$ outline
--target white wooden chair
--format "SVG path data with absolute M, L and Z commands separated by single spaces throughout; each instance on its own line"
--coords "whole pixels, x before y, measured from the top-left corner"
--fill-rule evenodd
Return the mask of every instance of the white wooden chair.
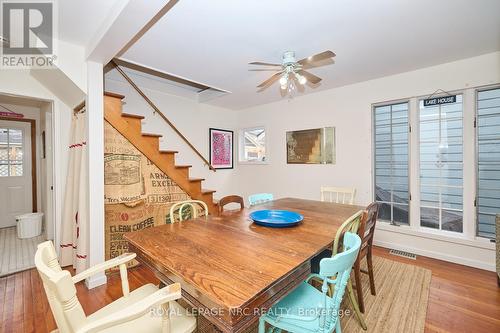
M 176 213 L 177 211 L 178 220 L 181 221 L 184 219 L 183 214 L 185 208 L 188 206 L 192 213 L 191 218 L 195 218 L 199 217 L 199 213 L 198 209 L 200 206 L 203 210 L 203 213 L 205 217 L 208 215 L 208 207 L 206 203 L 202 201 L 198 200 L 188 200 L 176 203 L 171 206 L 170 213 L 170 222 L 175 224 L 176 220 Z
M 355 188 L 331 187 L 322 186 L 320 189 L 321 193 L 321 201 L 344 204 L 348 204 L 353 205 L 355 201 L 356 192 Z
M 194 316 L 188 316 L 187 311 L 174 301 L 182 296 L 180 284 L 176 283 L 160 289 L 152 284 L 147 284 L 130 292 L 128 283 L 126 263 L 135 258 L 136 254 L 130 253 L 124 254 L 88 269 L 72 277 L 68 271 L 62 270 L 59 264 L 54 247 L 50 240 L 39 245 L 35 257 L 35 264 L 41 277 L 48 301 L 55 319 L 58 329 L 52 332 L 70 333 L 99 332 L 113 333 L 132 332 L 157 332 L 188 333 L 196 330 L 196 320 Z M 117 300 L 88 316 L 84 312 L 82 307 L 77 297 L 75 284 L 97 273 L 119 265 L 122 284 L 123 296 Z

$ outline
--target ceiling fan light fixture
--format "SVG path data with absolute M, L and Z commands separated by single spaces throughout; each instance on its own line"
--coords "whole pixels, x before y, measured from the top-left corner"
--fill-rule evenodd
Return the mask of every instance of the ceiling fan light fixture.
M 279 80 L 280 86 L 281 84 L 282 89 L 284 89 L 283 87 L 287 88 L 286 87 L 286 86 L 288 82 L 288 74 L 284 74 Z
M 299 84 L 303 85 L 306 84 L 307 80 L 307 78 L 306 77 L 299 74 L 296 74 L 297 79 L 299 83 Z

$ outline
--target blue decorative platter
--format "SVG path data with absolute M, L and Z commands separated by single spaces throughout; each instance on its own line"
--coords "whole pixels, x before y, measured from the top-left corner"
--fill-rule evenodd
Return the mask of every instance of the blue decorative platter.
M 281 210 L 258 210 L 260 211 L 255 211 L 250 214 L 250 217 L 256 224 L 264 226 L 277 228 L 288 227 L 294 226 L 298 224 L 302 221 L 304 217 L 300 214 L 291 211 Z

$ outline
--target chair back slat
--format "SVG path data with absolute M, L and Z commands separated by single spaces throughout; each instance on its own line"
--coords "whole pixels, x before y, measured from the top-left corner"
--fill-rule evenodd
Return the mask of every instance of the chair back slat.
M 75 332 L 86 323 L 86 317 L 82 307 L 76 295 L 76 288 L 69 272 L 65 270 L 62 270 L 58 262 L 55 250 L 51 241 L 47 241 L 38 245 L 37 251 L 35 255 L 35 265 L 41 278 L 48 300 L 51 309 L 58 328 L 60 332 Z
M 377 203 L 373 201 L 366 209 L 363 214 L 362 223 L 361 221 L 360 228 L 358 235 L 362 238 L 362 242 L 363 246 L 366 243 L 372 245 L 377 220 L 378 216 L 378 210 L 379 208 Z
M 361 244 L 361 240 L 359 236 L 351 232 L 345 232 L 343 235 L 343 252 L 337 253 L 333 257 L 322 259 L 320 263 L 320 270 L 319 274 L 323 280 L 322 291 L 325 295 L 324 300 L 324 307 L 327 311 L 321 313 L 326 318 L 320 318 L 320 324 L 323 331 L 330 332 L 332 328 L 336 326 L 338 320 L 340 320 L 338 314 L 353 265 L 357 257 Z M 334 291 L 332 297 L 333 301 L 327 302 L 327 292 L 331 285 Z
M 320 189 L 320 195 L 321 201 L 343 204 L 354 204 L 355 200 L 356 192 L 355 188 L 331 187 L 323 186 Z
M 169 215 L 170 219 L 170 223 L 174 223 L 177 221 L 175 220 L 182 221 L 189 218 L 186 217 L 195 218 L 199 217 L 201 208 L 201 213 L 206 217 L 208 214 L 208 207 L 206 203 L 202 201 L 198 200 L 188 200 L 184 201 L 175 203 L 171 206 Z M 190 216 L 185 214 L 187 208 L 189 208 L 188 212 L 190 212 Z
M 346 232 L 357 233 L 358 231 L 363 212 L 364 211 L 360 210 L 347 219 L 339 228 L 336 233 L 332 250 L 332 256 L 342 251 L 344 235 Z
M 219 213 L 222 213 L 224 209 L 224 205 L 225 206 L 231 203 L 239 204 L 240 205 L 240 209 L 243 209 L 244 207 L 244 200 L 241 196 L 235 195 L 231 195 L 222 198 L 219 200 L 218 205 Z
M 256 194 L 250 195 L 248 199 L 249 201 L 250 206 L 252 206 L 275 200 L 273 194 L 267 193 L 258 193 L 260 194 Z

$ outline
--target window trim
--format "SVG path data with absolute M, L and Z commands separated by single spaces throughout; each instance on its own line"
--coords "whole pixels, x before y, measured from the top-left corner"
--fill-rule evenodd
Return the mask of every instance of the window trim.
M 255 126 L 242 128 L 238 130 L 238 164 L 247 165 L 265 165 L 269 164 L 269 145 L 268 132 L 266 126 L 262 125 Z M 247 131 L 257 130 L 255 129 L 263 129 L 265 133 L 265 140 L 264 138 L 265 146 L 265 161 L 261 161 L 257 160 L 251 161 L 243 159 L 244 149 L 244 137 L 243 133 Z
M 485 237 L 479 235 L 479 211 L 478 207 L 479 199 L 479 135 L 478 119 L 479 115 L 479 109 L 478 105 L 479 99 L 479 93 L 484 91 L 500 89 L 500 84 L 495 84 L 489 85 L 474 88 L 474 150 L 475 148 L 474 157 L 474 162 L 475 184 L 474 188 L 475 192 L 474 201 L 474 217 L 473 236 L 477 239 L 493 240 L 491 238 Z
M 376 202 L 376 157 L 376 149 L 375 145 L 376 141 L 375 110 L 378 107 L 389 106 L 406 103 L 408 106 L 408 120 L 407 124 L 408 128 L 408 193 L 408 224 L 401 224 L 399 225 L 407 227 L 411 226 L 411 200 L 412 198 L 410 182 L 411 180 L 411 130 L 411 98 L 402 98 L 404 99 L 393 100 L 386 102 L 380 102 L 372 104 L 371 120 L 372 126 L 372 189 L 373 201 Z M 395 226 L 394 221 L 384 220 L 377 220 L 385 223 Z M 390 204 L 393 205 L 394 203 Z M 392 216 L 392 210 L 391 213 Z

